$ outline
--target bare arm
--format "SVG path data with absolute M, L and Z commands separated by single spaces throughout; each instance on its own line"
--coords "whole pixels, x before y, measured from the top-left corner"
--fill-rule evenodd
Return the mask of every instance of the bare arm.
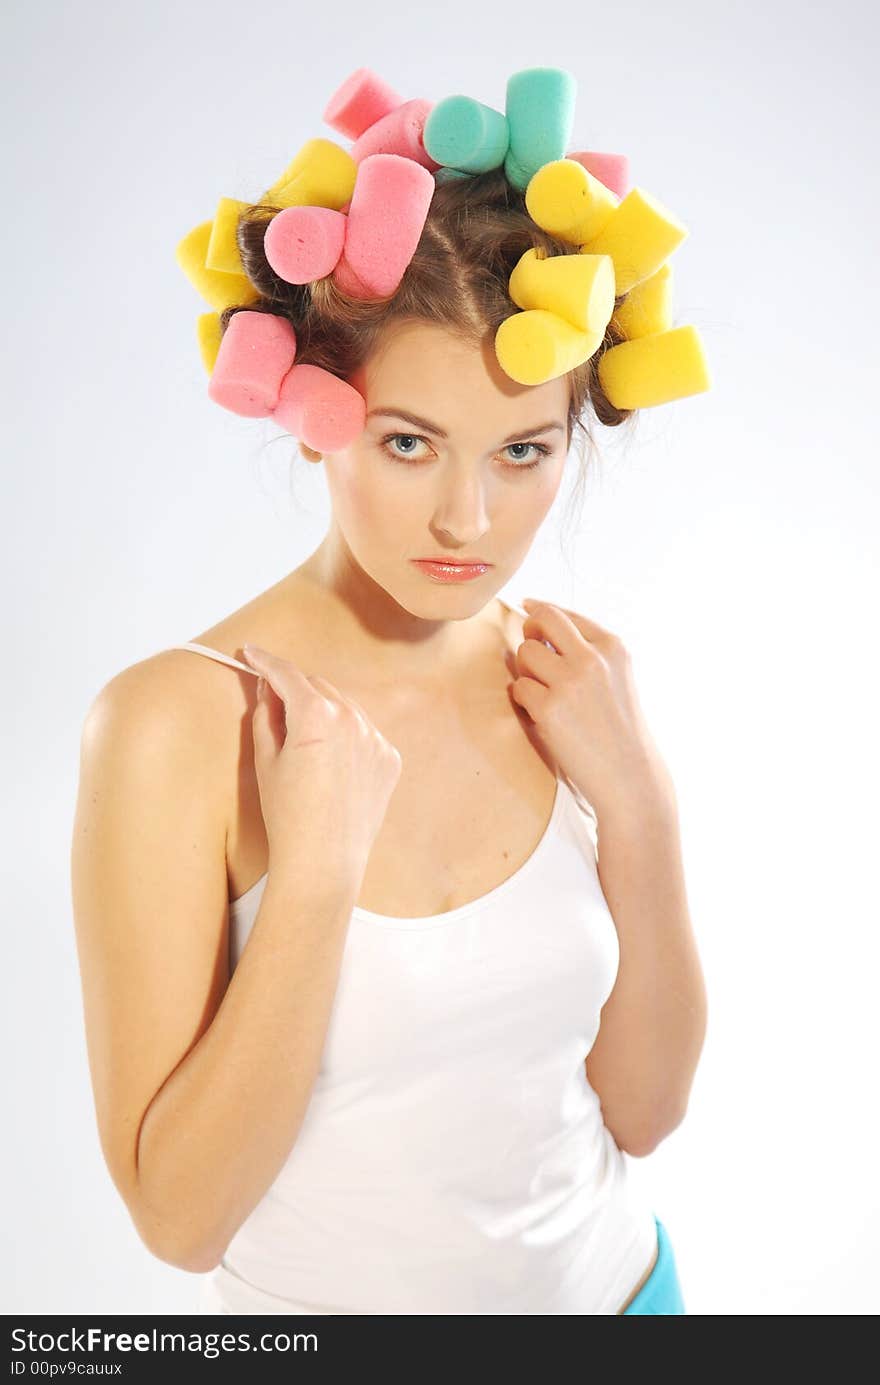
M 621 1148 L 635 1156 L 648 1155 L 683 1119 L 707 1027 L 706 991 L 687 904 L 677 810 L 672 788 L 636 804 L 599 814 L 599 875 L 619 936 L 620 962 L 616 984 L 602 1012 L 599 1034 L 586 1061 L 587 1076 L 600 1098 L 605 1122 Z
M 166 671 L 148 661 L 120 674 L 96 697 L 83 727 L 79 789 L 71 855 L 72 888 L 90 1064 L 100 1136 L 109 1170 L 143 1241 L 158 1258 L 199 1273 L 214 1267 L 238 1227 L 263 1195 L 295 1142 L 318 1070 L 358 881 L 322 872 L 320 855 L 311 847 L 270 873 L 251 936 L 230 980 L 227 961 L 228 923 L 225 845 L 227 806 L 217 765 L 217 750 L 198 715 L 171 694 Z
M 268 879 L 253 930 L 211 1024 L 152 1101 L 141 1128 L 137 1157 L 139 1199 L 151 1218 L 171 1226 L 186 1258 L 176 1262 L 193 1270 L 208 1270 L 218 1262 L 231 1238 L 271 1184 L 295 1142 L 316 1079 L 340 967 L 345 933 L 358 889 Z

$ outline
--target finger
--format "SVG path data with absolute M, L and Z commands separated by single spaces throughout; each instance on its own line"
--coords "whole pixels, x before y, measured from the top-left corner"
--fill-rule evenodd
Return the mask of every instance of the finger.
M 525 638 L 546 639 L 550 641 L 559 655 L 574 655 L 584 637 L 571 618 L 559 608 L 549 603 L 529 601 L 529 615 L 523 624 L 522 631 Z
M 298 693 L 302 693 L 307 685 L 305 675 L 293 664 L 257 646 L 246 644 L 242 648 L 246 659 L 266 680 L 272 689 L 285 703 L 292 702 Z
M 548 691 L 542 683 L 528 676 L 522 676 L 513 681 L 509 686 L 510 694 L 515 704 L 527 713 L 533 722 L 538 723 L 542 720 Z
M 265 678 L 261 674 L 257 686 L 257 698 L 252 720 L 254 747 L 255 755 L 259 758 L 280 751 L 286 739 L 287 716 L 285 703 L 273 690 Z
M 315 688 L 319 692 L 329 700 L 334 703 L 341 703 L 347 701 L 340 690 L 327 679 L 322 676 L 315 674 L 306 675 L 308 680 Z
M 527 674 L 532 678 L 538 680 L 548 687 L 552 685 L 560 667 L 560 655 L 547 647 L 545 643 L 539 640 L 528 638 L 516 650 L 517 669 L 520 674 Z
M 322 693 L 326 692 L 327 696 L 346 705 L 358 715 L 368 726 L 373 725 L 370 718 L 363 707 L 351 696 L 343 693 L 338 687 L 319 675 L 309 675 L 311 681 L 316 684 Z
M 536 602 L 529 600 L 522 605 L 534 608 L 542 608 L 547 607 L 558 610 L 568 617 L 585 639 L 600 646 L 615 639 L 614 633 L 594 620 L 582 614 L 556 604 Z

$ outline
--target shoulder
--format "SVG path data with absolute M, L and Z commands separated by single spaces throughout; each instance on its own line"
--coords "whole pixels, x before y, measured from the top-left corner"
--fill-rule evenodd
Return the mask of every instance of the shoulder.
M 165 649 L 120 670 L 101 688 L 86 711 L 81 732 L 81 771 L 142 791 L 173 792 L 196 789 L 216 809 L 218 825 L 228 823 L 230 774 L 236 758 L 236 726 L 240 730 L 242 712 L 249 700 L 244 685 L 250 677 L 193 651 Z
M 86 713 L 86 726 L 92 729 L 138 729 L 141 734 L 137 739 L 182 737 L 196 750 L 210 740 L 216 714 L 220 714 L 237 700 L 242 700 L 249 677 L 229 666 L 193 651 L 169 647 L 130 665 L 113 675 L 95 696 Z M 216 645 L 218 652 L 239 656 Z

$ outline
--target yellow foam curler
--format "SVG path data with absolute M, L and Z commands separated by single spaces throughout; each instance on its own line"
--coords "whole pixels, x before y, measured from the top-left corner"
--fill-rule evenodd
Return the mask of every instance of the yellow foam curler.
M 662 404 L 708 390 L 712 386 L 708 366 L 700 334 L 695 326 L 689 324 L 621 343 L 607 351 L 598 361 L 598 377 L 608 399 L 617 409 L 630 410 Z
M 209 374 L 213 372 L 219 350 L 222 335 L 221 330 L 219 312 L 201 314 L 197 320 L 197 331 L 198 343 L 203 363 Z
M 212 221 L 205 221 L 192 229 L 177 245 L 175 254 L 179 265 L 201 295 L 213 308 L 219 311 L 231 305 L 245 304 L 256 300 L 260 295 L 244 274 L 233 274 L 207 268 L 205 262 L 213 225 Z
M 293 206 L 316 205 L 339 211 L 352 197 L 357 171 L 357 164 L 349 152 L 333 141 L 323 138 L 313 138 L 305 142 L 298 153 L 282 174 L 264 194 L 261 201 L 282 209 Z
M 592 333 L 580 331 L 555 313 L 542 309 L 532 309 L 512 314 L 501 323 L 495 335 L 495 350 L 501 368 L 517 382 L 528 385 L 542 384 L 573 369 L 594 354 L 603 340 L 604 330 Z
M 613 264 L 609 256 L 559 255 L 542 257 L 533 247 L 522 255 L 510 276 L 509 291 L 511 297 L 521 309 L 545 309 L 564 319 L 581 332 L 603 335 L 614 308 L 615 286 Z
M 614 261 L 617 294 L 626 293 L 639 282 L 653 274 L 689 234 L 688 228 L 655 198 L 643 189 L 637 187 L 630 190 L 617 206 L 599 234 L 581 247 L 583 253 L 609 253 Z
M 673 320 L 672 287 L 672 266 L 665 262 L 654 274 L 641 281 L 631 289 L 623 303 L 614 310 L 614 317 L 628 340 L 669 330 Z
M 206 269 L 241 275 L 245 272 L 241 259 L 236 237 L 237 226 L 241 213 L 249 204 L 239 200 L 221 196 L 212 224 L 212 229 L 205 257 L 205 265 Z
M 515 142 L 508 127 L 508 154 L 499 162 L 502 140 L 482 171 L 500 167 L 521 194 L 534 227 L 557 239 L 570 253 L 549 253 L 534 234 L 507 279 L 512 310 L 495 331 L 495 352 L 502 370 L 522 385 L 538 385 L 576 370 L 605 347 L 609 322 L 623 339 L 595 361 L 607 398 L 625 412 L 702 392 L 712 387 L 702 341 L 695 326 L 673 327 L 671 253 L 690 235 L 687 227 L 660 201 L 639 186 L 626 191 L 625 158 L 601 153 L 563 156 L 568 137 L 548 140 L 547 129 L 557 125 L 553 82 L 542 97 L 551 103 L 546 111 L 531 97 Z M 275 212 L 312 207 L 312 225 L 317 246 L 321 215 L 341 213 L 336 222 L 347 218 L 367 159 L 362 137 L 394 111 L 429 102 L 403 102 L 367 69 L 359 69 L 342 90 L 345 107 L 333 125 L 355 141 L 354 151 L 323 137 L 308 139 L 258 201 Z M 196 226 L 177 245 L 176 260 L 212 310 L 197 318 L 197 336 L 202 359 L 211 376 L 224 361 L 220 323 L 225 309 L 255 305 L 262 297 L 245 272 L 239 248 L 239 226 L 257 204 L 221 196 L 212 219 Z M 392 255 L 400 234 L 400 217 L 390 215 L 382 187 L 373 206 L 356 208 L 355 220 L 342 228 L 349 256 L 359 236 L 372 256 Z M 410 130 L 394 166 L 408 158 L 423 168 L 424 147 L 409 142 Z M 471 174 L 441 162 L 435 171 L 438 182 Z M 419 231 L 425 220 L 421 185 L 413 184 Z M 292 283 L 298 283 L 295 246 L 288 257 Z M 222 402 L 236 412 L 238 396 L 232 388 Z M 333 257 L 316 256 L 316 267 L 326 270 Z M 346 260 L 343 254 L 329 273 L 339 276 Z M 571 74 L 564 74 L 567 101 Z M 556 80 L 563 70 L 545 69 Z M 287 321 L 281 304 L 278 321 Z
M 606 225 L 619 202 L 617 196 L 579 162 L 569 159 L 559 159 L 544 164 L 529 181 L 525 195 L 527 209 L 532 219 L 545 230 L 579 247 L 599 234 Z

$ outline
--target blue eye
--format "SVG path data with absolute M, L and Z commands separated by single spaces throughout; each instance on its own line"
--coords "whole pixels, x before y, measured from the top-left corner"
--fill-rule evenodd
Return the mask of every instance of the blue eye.
M 399 439 L 404 439 L 413 442 L 421 441 L 426 442 L 427 440 L 423 438 L 419 438 L 415 435 L 403 433 L 389 435 L 382 439 L 382 446 L 388 454 L 398 460 L 410 460 L 413 454 L 409 453 L 400 454 L 391 450 L 388 444 Z
M 544 445 L 531 442 L 516 442 L 518 443 L 509 444 L 507 448 L 531 448 L 537 451 L 539 455 L 532 462 L 523 462 L 515 463 L 516 469 L 530 469 L 535 466 L 539 465 L 540 461 L 550 453 L 551 449 Z
M 386 455 L 397 461 L 408 463 L 415 463 L 423 459 L 411 451 L 402 453 L 392 449 L 390 444 L 401 439 L 411 442 L 422 442 L 429 446 L 429 440 L 421 435 L 405 433 L 396 433 L 385 436 L 381 441 L 381 446 Z M 510 470 L 527 470 L 538 466 L 552 450 L 549 446 L 533 442 L 523 441 L 507 445 L 506 451 L 515 448 L 530 448 L 539 454 L 531 461 L 514 460 L 505 464 Z

